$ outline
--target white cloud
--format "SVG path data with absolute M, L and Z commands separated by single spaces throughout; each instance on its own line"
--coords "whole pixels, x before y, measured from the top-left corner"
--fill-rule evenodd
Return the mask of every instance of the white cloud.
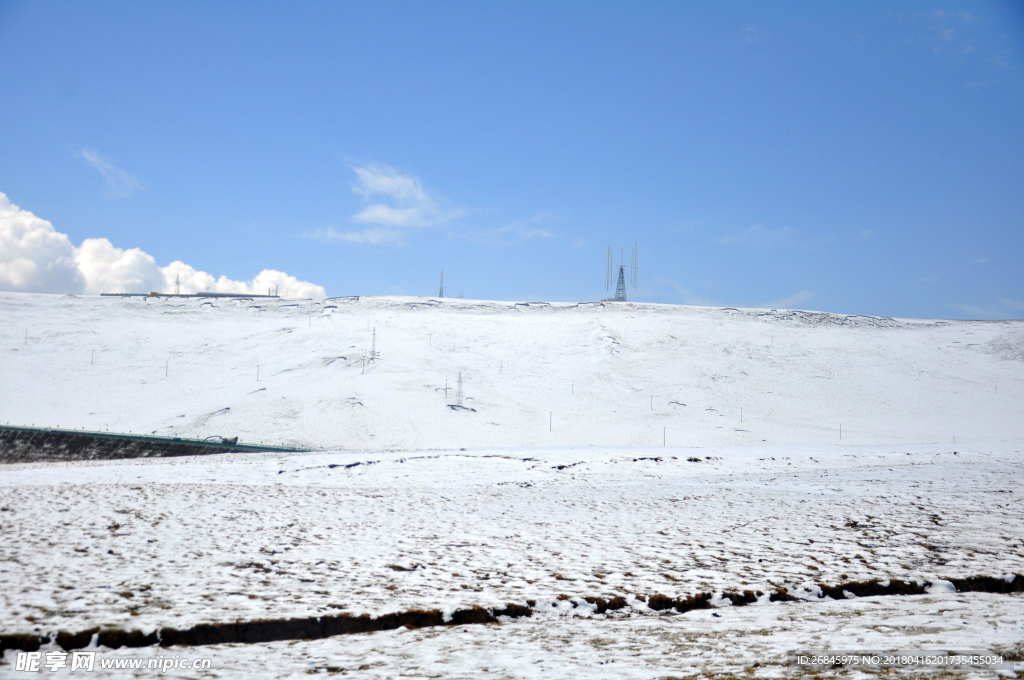
M 1024 312 L 1024 303 L 1006 298 L 1001 298 L 998 302 L 1002 309 L 994 307 L 983 307 L 975 305 L 963 304 L 950 304 L 950 306 L 975 318 L 984 319 L 1009 319 L 1020 318 L 1020 312 Z
M 814 298 L 816 294 L 807 290 L 803 290 L 790 296 L 764 303 L 761 307 L 768 309 L 791 309 L 801 304 Z
M 99 294 L 105 292 L 164 292 L 165 284 L 162 270 L 158 267 L 154 258 L 138 248 L 126 250 L 114 247 L 106 238 L 84 240 L 81 247 L 76 249 L 76 261 L 86 280 L 85 294 Z
M 978 319 L 1001 319 L 1009 316 L 1006 312 L 984 308 L 972 305 L 962 304 L 951 304 L 950 306 Z
M 54 290 L 78 291 L 85 287 L 85 279 L 75 260 L 75 249 L 67 235 L 57 232 L 50 223 L 11 203 L 8 197 L 0 191 L 0 289 L 33 292 L 44 292 Z
M 741 30 L 739 34 L 742 39 L 749 44 L 758 44 L 768 42 L 770 39 L 769 31 L 750 26 Z
M 541 212 L 531 216 L 517 221 L 502 227 L 485 231 L 482 235 L 485 241 L 497 243 L 501 245 L 512 245 L 531 238 L 552 238 L 553 234 L 540 226 L 556 219 L 556 214 L 549 212 Z
M 990 63 L 999 68 L 1004 69 L 1016 70 L 1016 65 L 1011 62 L 1010 58 L 1012 54 L 1012 50 L 1008 49 L 1003 49 L 1001 52 L 990 59 Z
M 356 243 L 385 243 L 392 242 L 397 244 L 401 242 L 401 232 L 387 228 L 374 226 L 360 231 L 338 232 L 332 227 L 312 232 L 305 232 L 304 236 L 311 239 L 326 243 L 334 241 L 346 241 Z
M 662 228 L 662 232 L 673 234 L 690 234 L 700 230 L 702 226 L 701 222 L 697 220 L 686 220 L 688 221 L 671 224 Z
M 939 9 L 926 13 L 926 16 L 932 19 L 940 21 L 944 21 L 948 19 L 958 19 L 963 22 L 967 23 L 977 21 L 977 17 L 965 11 L 949 12 L 943 9 Z
M 216 279 L 208 273 L 196 270 L 183 262 L 175 261 L 162 269 L 165 283 L 164 292 L 173 292 L 176 278 L 180 280 L 181 292 L 212 292 L 248 295 L 253 294 L 267 294 L 271 288 L 282 296 L 290 298 L 321 298 L 326 297 L 325 289 L 321 286 L 300 280 L 283 272 L 271 269 L 264 269 L 250 281 L 239 281 L 229 279 L 223 275 Z
M 179 278 L 181 293 L 212 292 L 247 294 L 265 294 L 268 288 L 277 287 L 280 293 L 289 297 L 326 297 L 324 288 L 275 270 L 264 270 L 250 281 L 235 281 L 222 276 L 218 278 L 177 261 L 161 269 L 152 256 L 137 248 L 127 250 L 114 247 L 106 238 L 85 239 L 80 247 L 75 248 L 67 235 L 56 231 L 51 223 L 13 204 L 6 195 L 0 192 L 0 290 L 32 292 L 95 294 L 125 292 L 175 292 L 175 278 Z
M 955 268 L 945 273 L 926 278 L 920 280 L 921 283 L 937 283 L 942 278 L 946 276 L 971 267 L 975 265 L 987 263 L 987 258 L 979 258 Z
M 372 203 L 351 218 L 354 222 L 395 229 L 423 228 L 437 225 L 462 216 L 466 212 L 462 208 L 446 206 L 444 199 L 433 196 L 425 189 L 418 178 L 402 174 L 386 164 L 368 164 L 352 168 L 356 175 L 356 180 L 352 184 L 352 191 L 368 202 L 379 196 L 385 197 L 388 202 Z
M 357 177 L 351 186 L 353 192 L 370 204 L 350 218 L 352 222 L 367 226 L 350 231 L 337 230 L 333 227 L 304 233 L 305 237 L 325 243 L 337 241 L 365 244 L 401 244 L 403 236 L 410 230 L 428 228 L 456 219 L 466 213 L 465 209 L 450 205 L 444 198 L 431 194 L 417 177 L 404 174 L 386 164 L 372 163 L 351 168 Z
M 77 155 L 101 173 L 107 188 L 108 195 L 124 198 L 131 196 L 135 191 L 145 188 L 135 177 L 126 172 L 115 167 L 109 159 L 103 157 L 94 150 L 87 148 L 83 148 L 78 151 Z
M 744 231 L 729 237 L 718 239 L 719 243 L 725 244 L 761 247 L 770 247 L 784 245 L 791 243 L 798 232 L 794 228 L 786 227 L 773 230 L 760 223 L 756 223 Z
M 672 279 L 664 279 L 658 278 L 655 284 L 671 286 L 677 293 L 682 304 L 694 306 L 717 306 L 716 302 L 691 292 Z
M 965 57 L 976 52 L 974 45 L 969 42 L 972 37 L 972 24 L 978 21 L 978 17 L 962 11 L 946 11 L 942 9 L 925 13 L 917 16 L 927 24 L 927 32 L 923 37 L 924 41 L 931 43 L 931 50 L 937 55 L 948 55 L 953 58 Z

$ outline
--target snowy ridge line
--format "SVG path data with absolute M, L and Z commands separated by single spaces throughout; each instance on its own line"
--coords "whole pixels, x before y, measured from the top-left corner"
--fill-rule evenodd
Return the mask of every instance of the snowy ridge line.
M 887 328 L 903 328 L 903 324 L 893 318 L 858 315 L 848 315 L 820 312 L 797 310 L 777 310 L 773 309 L 769 311 L 753 310 L 746 310 L 745 313 L 764 321 L 796 322 L 808 325 Z M 718 311 L 729 313 L 742 313 L 736 309 L 727 308 Z
M 237 443 L 238 438 L 209 438 L 205 440 L 116 433 L 12 426 L 0 426 L 0 463 L 48 462 L 121 459 L 149 457 L 172 457 L 234 452 L 303 452 L 308 450 L 295 447 L 277 447 L 242 444 Z
M 540 605 L 534 600 L 527 600 L 525 605 L 510 603 L 501 608 L 486 608 L 478 606 L 446 612 L 439 610 L 411 610 L 378 616 L 342 614 L 328 616 L 199 624 L 187 629 L 160 628 L 148 633 L 138 630 L 92 628 L 75 633 L 63 631 L 48 635 L 16 634 L 0 635 L 0 659 L 7 650 L 32 651 L 55 644 L 65 650 L 102 646 L 108 648 L 162 646 L 196 646 L 237 643 L 253 644 L 289 640 L 316 640 L 340 635 L 428 627 L 496 623 L 546 612 L 548 605 L 558 613 L 566 612 L 559 603 L 567 603 L 584 614 L 600 614 L 629 608 L 641 614 L 674 609 L 679 613 L 725 606 L 740 606 L 778 602 L 807 602 L 829 598 L 833 600 L 886 595 L 921 595 L 939 592 L 978 592 L 1008 594 L 1024 592 L 1024 575 L 1016 574 L 1003 577 L 981 576 L 933 581 L 874 580 L 844 583 L 834 586 L 815 584 L 812 588 L 802 587 L 793 594 L 781 587 L 770 593 L 749 590 L 703 593 L 677 598 L 656 594 L 648 596 L 602 598 L 559 596 L 554 600 Z
M 198 293 L 160 293 L 153 292 L 149 293 L 100 293 L 101 297 L 133 297 L 156 298 L 162 297 L 167 298 L 231 298 L 243 300 L 250 300 L 256 298 L 261 298 L 284 299 L 277 295 L 249 294 L 208 292 Z

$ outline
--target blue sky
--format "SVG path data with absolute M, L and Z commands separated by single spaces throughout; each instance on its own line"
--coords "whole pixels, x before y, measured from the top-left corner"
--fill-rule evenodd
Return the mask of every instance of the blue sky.
M 1024 4 L 1007 2 L 691 3 L 454 2 L 421 3 L 0 2 L 0 189 L 22 237 L 0 227 L 0 288 L 64 291 L 71 279 L 45 279 L 46 257 L 83 270 L 91 290 L 118 285 L 115 273 L 147 258 L 153 272 L 178 260 L 196 271 L 245 283 L 267 268 L 322 286 L 328 295 L 435 294 L 442 267 L 451 294 L 490 299 L 594 300 L 604 297 L 605 246 L 640 245 L 639 289 L 631 299 L 661 303 L 795 307 L 845 313 L 944 318 L 1023 318 L 1024 309 Z M 67 236 L 62 256 L 38 253 L 24 210 Z M 83 264 L 83 248 L 98 238 L 111 246 Z

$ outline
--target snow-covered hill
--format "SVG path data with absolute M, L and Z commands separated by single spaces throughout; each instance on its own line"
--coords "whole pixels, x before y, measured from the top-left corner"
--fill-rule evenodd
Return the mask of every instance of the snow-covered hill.
M 626 303 L 519 303 L 387 297 L 305 300 L 85 297 L 0 293 L 0 377 L 0 423 L 194 437 L 240 436 L 243 443 L 281 443 L 336 450 L 391 450 L 531 446 L 707 446 L 711 445 L 916 443 L 1016 439 L 1024 436 L 1024 322 L 935 321 L 846 316 L 806 312 L 706 308 Z M 461 372 L 466 409 L 451 409 Z M 375 330 L 377 359 L 370 360 Z
M 950 580 L 984 574 L 1007 583 L 1024 570 L 1021 443 L 1024 439 L 1024 322 L 912 321 L 797 312 L 618 304 L 526 304 L 409 298 L 336 299 L 323 301 L 88 297 L 0 294 L 0 422 L 193 437 L 240 436 L 243 442 L 297 444 L 321 451 L 2 465 L 0 473 L 0 633 L 39 636 L 109 627 L 145 631 L 210 623 L 519 604 L 534 606 L 532 617 L 502 625 L 342 636 L 323 641 L 97 651 L 99 656 L 210 656 L 217 673 L 273 678 L 352 670 L 371 677 L 663 677 L 670 675 L 797 677 L 806 673 L 785 654 L 794 648 L 985 649 L 1021 656 L 1021 594 L 953 592 Z M 716 597 L 713 611 L 654 610 L 643 597 L 748 590 L 768 593 L 785 588 L 799 600 L 735 607 Z M 930 583 L 928 594 L 834 600 L 818 597 L 825 585 L 874 580 Z M 602 615 L 585 598 L 623 598 L 624 608 Z M 15 667 L 15 649 L 0 657 L 0 674 Z M 451 409 L 461 372 L 464 409 Z

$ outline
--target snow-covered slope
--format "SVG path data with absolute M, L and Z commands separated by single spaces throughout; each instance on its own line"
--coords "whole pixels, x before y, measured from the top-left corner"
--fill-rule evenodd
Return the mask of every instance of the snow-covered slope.
M 785 651 L 796 648 L 985 649 L 1021 654 L 1021 594 L 955 593 L 941 587 L 916 596 L 828 600 L 816 585 L 889 578 L 951 585 L 942 579 L 1023 573 L 1024 322 L 911 321 L 796 312 L 617 304 L 524 304 L 407 298 L 368 298 L 319 301 L 82 297 L 0 294 L 0 422 L 195 437 L 240 435 L 243 442 L 300 444 L 318 452 L 0 465 L 0 632 L 42 635 L 101 626 L 148 631 L 211 622 L 537 603 L 532 617 L 502 624 L 343 636 L 321 641 L 97 652 L 101 656 L 212 656 L 216 675 L 276 678 L 352 670 L 371 677 L 533 677 L 802 676 Z M 715 611 L 653 611 L 640 596 L 785 588 L 800 601 L 735 607 L 715 599 Z M 587 596 L 624 597 L 629 606 L 613 614 L 594 613 Z M 449 409 L 461 371 L 465 409 Z M 0 675 L 13 669 L 14 649 L 0 659 Z
M 285 443 L 336 450 L 392 450 L 531 446 L 683 446 L 841 443 L 847 444 L 987 441 L 1024 438 L 1024 322 L 921 321 L 782 311 L 722 309 L 626 303 L 515 303 L 415 298 L 342 298 L 323 301 L 168 298 L 73 297 L 0 293 L 0 422 L 193 437 L 240 436 L 243 442 Z M 467 410 L 450 409 L 461 372 Z M 370 361 L 375 328 L 378 358 Z

